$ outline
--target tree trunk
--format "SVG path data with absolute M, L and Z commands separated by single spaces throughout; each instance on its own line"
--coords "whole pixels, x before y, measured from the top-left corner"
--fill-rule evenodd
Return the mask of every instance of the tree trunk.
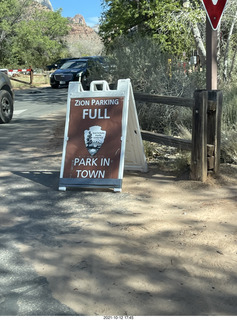
M 229 51 L 230 43 L 234 28 L 235 24 L 237 20 L 237 10 L 236 10 L 234 18 L 232 22 L 228 36 L 227 42 L 224 55 L 224 64 L 223 75 L 224 81 L 227 81 L 228 79 L 228 65 Z M 229 75 L 230 76 L 231 76 L 230 72 Z
M 200 31 L 198 27 L 197 23 L 193 24 L 192 25 L 192 31 L 195 41 L 200 57 L 200 61 L 202 65 L 205 65 L 206 63 L 206 49 L 203 42 Z
M 230 67 L 228 76 L 230 80 L 233 71 L 237 55 L 237 47 L 234 52 L 233 56 L 231 60 L 231 67 Z

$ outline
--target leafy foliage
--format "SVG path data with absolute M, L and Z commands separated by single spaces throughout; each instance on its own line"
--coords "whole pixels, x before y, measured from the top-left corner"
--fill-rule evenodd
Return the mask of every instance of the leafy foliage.
M 145 37 L 136 35 L 131 43 L 130 37 L 121 37 L 116 40 L 116 47 L 113 51 L 112 70 L 113 72 L 111 80 L 111 71 L 107 77 L 103 77 L 110 83 L 116 83 L 118 79 L 130 78 L 133 86 L 134 91 L 163 95 L 188 97 L 192 97 L 194 90 L 203 88 L 205 81 L 205 73 L 197 72 L 193 71 L 185 59 L 182 61 L 174 56 L 162 52 L 157 42 L 149 37 Z M 173 107 L 148 103 L 138 103 L 137 107 L 140 125 L 145 130 L 154 131 L 167 134 L 176 134 L 180 131 L 179 126 L 184 126 L 191 129 L 191 111 L 186 108 Z
M 143 0 L 139 1 L 133 0 L 111 0 L 113 1 L 104 0 L 104 10 L 101 21 L 100 33 L 107 47 L 114 47 L 114 40 L 122 35 L 133 34 L 135 31 L 142 35 L 148 35 L 157 40 L 162 50 L 174 54 L 182 55 L 184 51 L 190 51 L 194 45 L 194 40 L 191 34 L 191 30 L 188 26 L 189 22 L 184 15 L 183 1 L 156 0 L 152 1 Z M 190 19 L 195 19 L 194 13 L 189 15 Z
M 62 39 L 68 32 L 68 20 L 62 17 L 60 10 L 54 12 L 46 10 L 39 10 L 33 6 L 31 0 L 1 0 L 0 5 L 0 62 L 2 65 L 11 67 L 15 66 L 30 65 L 36 67 L 42 67 L 49 63 L 53 59 L 63 56 L 66 49 L 66 47 Z
M 139 91 L 161 95 L 192 97 L 195 90 L 205 88 L 205 70 L 201 71 L 190 66 L 186 60 L 181 60 L 169 54 L 165 54 L 160 48 L 157 42 L 149 37 L 144 37 L 137 34 L 131 42 L 130 36 L 116 38 L 111 63 L 112 67 L 106 78 L 106 74 L 103 75 L 103 79 L 105 79 L 110 83 L 116 83 L 117 79 L 130 78 L 135 92 Z M 136 103 L 140 125 L 142 129 L 170 135 L 178 135 L 185 139 L 190 139 L 192 127 L 192 112 L 187 108 L 161 105 L 150 103 Z M 237 125 L 237 88 L 234 82 L 222 85 L 222 89 L 224 98 L 223 103 L 222 128 L 222 159 L 228 162 L 233 162 L 237 163 L 236 131 Z M 147 150 L 148 154 L 153 151 Z M 146 146 L 149 150 L 150 145 Z
M 206 32 L 206 13 L 200 0 L 176 0 L 172 1 L 168 0 L 103 0 L 104 10 L 101 21 L 100 34 L 106 46 L 107 50 L 111 52 L 116 44 L 115 40 L 121 36 L 130 35 L 132 40 L 132 34 L 137 33 L 143 36 L 148 35 L 157 41 L 162 51 L 181 57 L 184 51 L 190 57 L 193 50 L 197 51 L 203 66 L 205 66 L 206 62 L 205 36 Z M 236 44 L 237 34 L 237 4 L 236 0 L 229 0 L 218 31 L 218 53 L 219 75 L 219 81 L 228 81 L 235 75 L 235 71 L 237 67 L 237 48 Z

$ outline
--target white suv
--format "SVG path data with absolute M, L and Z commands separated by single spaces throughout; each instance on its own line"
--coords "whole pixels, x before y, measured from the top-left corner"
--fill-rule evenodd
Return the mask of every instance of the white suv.
M 10 122 L 13 116 L 13 95 L 11 83 L 8 77 L 5 73 L 1 72 L 0 73 L 0 123 L 6 123 Z

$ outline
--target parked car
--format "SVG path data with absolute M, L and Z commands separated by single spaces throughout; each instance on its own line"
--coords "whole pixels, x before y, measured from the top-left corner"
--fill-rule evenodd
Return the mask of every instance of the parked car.
M 11 83 L 8 77 L 5 73 L 1 72 L 0 73 L 0 123 L 6 123 L 10 122 L 13 116 L 13 93 Z
M 7 76 L 8 74 L 8 69 L 3 68 L 5 69 L 0 69 L 0 72 L 2 72 L 6 74 Z
M 66 58 L 62 59 L 59 59 L 54 63 L 50 65 L 46 66 L 46 69 L 50 71 L 50 70 L 54 70 L 59 68 L 66 62 L 70 60 L 78 59 L 80 58 Z
M 66 62 L 58 69 L 50 75 L 50 83 L 52 88 L 57 88 L 61 85 L 68 85 L 70 81 L 79 81 L 79 77 L 81 77 L 81 81 L 82 85 L 85 90 L 89 88 L 90 82 L 95 79 L 92 78 L 92 73 L 97 75 L 99 77 L 103 70 L 105 72 L 104 58 L 100 56 L 93 57 L 86 57 L 78 59 L 71 60 Z

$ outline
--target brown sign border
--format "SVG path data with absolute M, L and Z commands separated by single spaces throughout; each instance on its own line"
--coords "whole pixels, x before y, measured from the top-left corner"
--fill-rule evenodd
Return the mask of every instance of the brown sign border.
M 122 180 L 119 176 L 119 170 L 121 158 L 122 138 L 123 133 L 122 130 L 123 115 L 125 96 L 117 96 L 115 91 L 115 95 L 90 97 L 77 97 L 70 98 L 69 105 L 70 109 L 68 119 L 68 124 L 66 148 L 65 156 L 62 160 L 63 164 L 63 174 L 60 178 L 59 187 L 68 187 L 72 186 L 83 187 L 104 187 L 121 188 Z M 104 141 L 95 155 L 90 155 L 86 144 L 85 132 L 95 126 L 100 127 L 102 132 L 105 131 L 106 133 Z M 101 136 L 100 132 L 95 135 Z

